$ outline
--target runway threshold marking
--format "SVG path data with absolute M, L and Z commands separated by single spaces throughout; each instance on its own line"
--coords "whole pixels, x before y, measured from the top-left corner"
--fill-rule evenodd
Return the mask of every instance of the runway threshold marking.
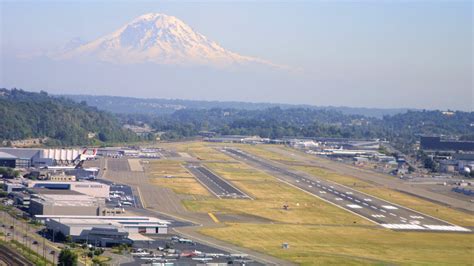
M 214 214 L 209 212 L 208 214 L 212 220 L 216 223 L 219 223 L 220 222 Z

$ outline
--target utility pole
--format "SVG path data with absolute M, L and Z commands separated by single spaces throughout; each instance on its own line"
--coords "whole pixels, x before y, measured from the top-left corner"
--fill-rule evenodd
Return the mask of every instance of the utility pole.
M 45 255 L 46 251 L 45 236 L 45 231 L 44 229 L 42 230 L 43 234 L 43 257 L 46 262 L 46 253 Z

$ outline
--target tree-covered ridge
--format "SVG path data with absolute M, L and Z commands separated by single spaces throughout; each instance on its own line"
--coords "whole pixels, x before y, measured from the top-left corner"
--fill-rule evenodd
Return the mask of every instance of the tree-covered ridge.
M 98 110 L 97 108 L 88 106 L 84 103 L 79 103 L 63 98 L 51 97 L 46 92 L 36 93 L 15 89 L 9 90 L 0 88 L 0 140 L 17 140 L 29 138 L 44 137 L 51 138 L 50 145 L 74 145 L 97 144 L 97 142 L 119 142 L 133 140 L 136 138 L 134 134 L 128 131 L 123 130 L 117 119 L 111 114 Z M 89 133 L 96 134 L 90 139 Z
M 442 135 L 467 139 L 474 139 L 474 113 L 466 112 L 416 111 L 410 111 L 392 116 L 386 116 L 380 119 L 358 115 L 349 115 L 333 110 L 317 110 L 305 108 L 282 109 L 277 107 L 259 110 L 223 109 L 219 108 L 209 109 L 187 109 L 179 110 L 169 115 L 156 116 L 144 115 L 119 115 L 124 122 L 131 123 L 138 121 L 149 123 L 155 130 L 166 132 L 162 137 L 172 139 L 197 135 L 201 131 L 211 131 L 224 135 L 234 134 L 241 135 L 257 135 L 262 137 L 279 138 L 286 136 L 299 137 L 333 137 L 363 139 L 379 138 L 395 142 L 401 149 L 407 149 L 419 139 L 419 135 Z

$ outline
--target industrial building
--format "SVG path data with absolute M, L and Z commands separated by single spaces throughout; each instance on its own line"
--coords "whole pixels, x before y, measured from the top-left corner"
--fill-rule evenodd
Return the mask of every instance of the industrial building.
M 33 166 L 36 160 L 40 159 L 40 149 L 31 149 L 9 148 L 0 148 L 0 166 L 4 167 L 19 168 L 28 168 Z
M 3 188 L 7 193 L 20 192 L 24 191 L 25 190 L 25 186 L 19 183 L 14 183 L 8 182 L 3 184 Z
M 85 182 L 61 181 L 35 181 L 31 180 L 27 183 L 29 188 L 45 188 L 53 190 L 70 190 L 94 197 L 105 198 L 109 197 L 110 186 L 106 184 L 95 182 L 89 182 L 83 181 Z
M 141 234 L 167 234 L 167 230 L 169 222 L 152 217 L 130 216 L 80 216 L 58 215 L 36 215 L 36 219 L 44 221 L 48 229 L 54 232 L 59 232 L 71 236 L 73 241 L 78 242 L 87 242 L 102 246 L 107 246 L 124 243 L 131 243 L 137 241 L 147 241 L 151 239 Z
M 470 141 L 448 140 L 442 140 L 441 137 L 433 136 L 421 136 L 420 143 L 421 149 L 429 151 L 470 151 L 470 152 L 474 151 L 474 141 Z
M 71 164 L 74 160 L 80 156 L 82 150 L 76 149 L 51 149 L 29 148 L 0 148 L 0 166 L 15 168 L 22 168 L 37 167 L 57 165 L 64 165 Z
M 64 190 L 62 193 L 56 190 L 41 189 L 39 190 L 31 190 L 32 193 L 29 205 L 29 213 L 32 215 L 87 215 L 96 216 L 100 214 L 105 205 L 105 201 L 103 199 L 99 199 L 73 191 Z

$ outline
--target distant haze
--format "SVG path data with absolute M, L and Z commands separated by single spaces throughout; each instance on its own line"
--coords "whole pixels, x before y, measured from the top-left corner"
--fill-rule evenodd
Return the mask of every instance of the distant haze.
M 0 46 L 1 52 L 0 87 L 42 90 L 57 94 L 82 94 L 127 96 L 149 98 L 175 98 L 201 100 L 263 102 L 360 107 L 448 109 L 474 111 L 473 79 L 472 2 L 377 2 L 249 3 L 243 2 L 221 3 L 121 2 L 117 3 L 97 2 L 81 2 L 61 3 L 45 1 L 17 2 L 1 2 Z

